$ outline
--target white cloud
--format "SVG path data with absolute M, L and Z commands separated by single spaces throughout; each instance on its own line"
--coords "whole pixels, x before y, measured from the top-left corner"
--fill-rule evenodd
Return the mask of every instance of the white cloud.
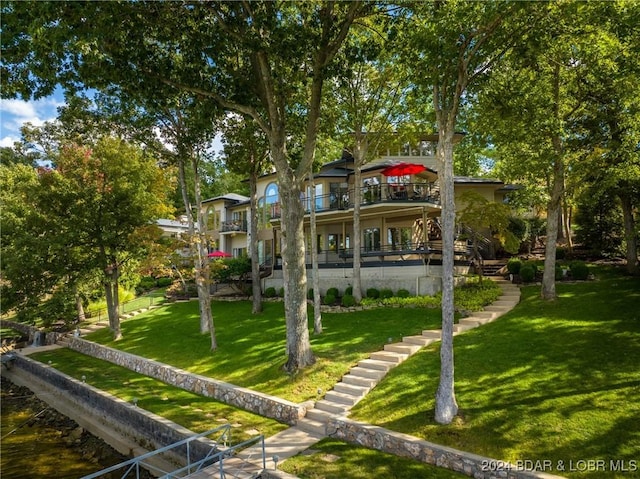
M 14 99 L 0 99 L 0 110 L 1 114 L 0 129 L 0 146 L 12 146 L 14 141 L 20 140 L 20 129 L 24 123 L 29 122 L 36 126 L 41 126 L 44 122 L 54 120 L 57 116 L 57 108 L 65 103 L 58 99 L 58 95 L 31 101 L 25 101 Z

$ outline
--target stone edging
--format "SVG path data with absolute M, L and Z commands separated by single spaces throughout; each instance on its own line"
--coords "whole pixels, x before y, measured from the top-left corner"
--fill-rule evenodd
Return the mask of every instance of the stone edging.
M 228 383 L 199 375 L 152 360 L 94 343 L 74 336 L 69 343 L 69 348 L 84 354 L 107 361 L 188 391 L 223 402 L 246 410 L 293 426 L 305 415 L 308 407 L 306 403 L 299 404 Z
M 445 468 L 479 479 L 560 479 L 563 477 L 546 473 L 526 470 L 506 461 L 501 461 L 469 453 L 433 443 L 408 435 L 342 417 L 331 417 L 327 424 L 327 435 L 332 438 L 339 439 L 349 443 L 355 444 Z
M 34 326 L 29 325 L 8 320 L 0 319 L 0 327 L 13 329 L 27 335 L 30 343 L 33 343 L 36 332 L 44 333 L 44 341 L 43 345 L 55 345 L 62 335 L 62 334 L 55 332 L 46 332 Z

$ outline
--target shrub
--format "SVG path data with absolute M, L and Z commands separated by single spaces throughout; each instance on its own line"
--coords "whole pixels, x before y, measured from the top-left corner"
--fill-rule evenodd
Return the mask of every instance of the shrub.
M 167 287 L 173 283 L 173 279 L 169 277 L 161 277 L 163 278 L 158 278 L 156 283 L 158 287 Z
M 278 292 L 278 296 L 282 298 L 284 298 L 284 287 L 281 287 Z
M 411 296 L 411 294 L 408 290 L 404 289 L 399 289 L 396 294 L 397 297 L 400 298 L 407 298 Z
M 337 288 L 333 287 L 327 289 L 326 295 L 331 295 L 337 298 L 338 297 L 340 296 L 339 291 Z
M 366 297 L 368 298 L 375 299 L 379 298 L 380 294 L 378 289 L 376 288 L 370 288 L 366 290 Z
M 275 287 L 267 287 L 264 292 L 264 296 L 268 298 L 272 298 L 276 297 L 276 291 Z
M 584 262 L 580 261 L 576 261 L 570 264 L 570 269 L 571 275 L 573 279 L 578 280 L 585 280 L 588 278 L 589 272 L 588 266 Z
M 382 299 L 387 299 L 393 297 L 393 292 L 391 289 L 387 288 L 384 288 L 380 290 L 379 294 L 379 298 Z
M 535 279 L 536 271 L 536 270 L 533 265 L 527 264 L 526 264 L 521 267 L 519 274 L 523 282 L 528 283 L 526 282 L 531 282 Z
M 563 270 L 561 266 L 557 265 L 555 267 L 555 280 L 558 281 L 562 280 L 563 278 Z
M 563 260 L 567 258 L 567 249 L 562 247 L 558 247 L 556 250 L 556 260 Z
M 331 294 L 327 294 L 324 298 L 324 304 L 327 305 L 332 305 L 336 303 L 336 296 Z
M 307 297 L 309 300 L 313 300 L 314 298 L 314 292 L 313 288 L 309 288 L 308 292 Z
M 344 307 L 350 307 L 355 306 L 356 303 L 353 295 L 345 293 L 342 298 L 341 301 L 341 305 Z
M 352 286 L 348 286 L 345 290 L 345 295 L 353 295 L 353 288 Z
M 516 258 L 512 258 L 508 261 L 507 265 L 507 269 L 510 274 L 519 274 L 522 265 L 522 261 L 520 259 Z

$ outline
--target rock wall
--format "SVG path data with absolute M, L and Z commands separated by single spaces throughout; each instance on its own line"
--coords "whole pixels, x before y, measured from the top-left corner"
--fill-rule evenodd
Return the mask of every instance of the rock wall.
M 379 427 L 351 420 L 344 417 L 332 417 L 327 424 L 327 436 L 355 444 L 442 467 L 479 479 L 561 479 L 561 477 L 546 473 L 523 470 L 510 463 L 476 455 L 426 441 L 418 438 Z
M 298 404 L 221 381 L 188 372 L 165 364 L 74 337 L 71 341 L 69 347 L 81 353 L 107 361 L 159 380 L 163 382 L 200 395 L 213 398 L 220 401 L 293 426 L 306 415 L 306 404 Z

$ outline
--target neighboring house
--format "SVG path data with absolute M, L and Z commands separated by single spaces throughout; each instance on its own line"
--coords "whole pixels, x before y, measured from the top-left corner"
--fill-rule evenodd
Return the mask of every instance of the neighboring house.
M 412 147 L 404 145 L 394 152 L 388 151 L 377 160 L 366 164 L 362 169 L 362 184 L 354 185 L 354 160 L 347 152 L 338 160 L 325 164 L 314 177 L 317 237 L 310 239 L 309 214 L 305 221 L 307 275 L 312 277 L 310 247 L 314 245 L 318 250 L 320 283 L 323 294 L 328 287 L 337 287 L 342 291 L 351 284 L 353 253 L 352 243 L 354 187 L 361 189 L 361 274 L 363 289 L 371 287 L 409 290 L 414 294 L 433 294 L 441 289 L 441 268 L 440 193 L 434 153 L 435 145 L 433 138 Z M 248 245 L 256 245 L 261 266 L 271 268 L 271 274 L 263 280 L 263 287 L 281 287 L 283 282 L 280 256 L 281 246 L 281 209 L 276 173 L 261 176 L 257 186 L 259 215 L 258 236 L 254 241 L 248 236 L 249 198 L 229 193 L 203 202 L 207 217 L 207 231 L 213 242 L 213 247 L 236 257 L 247 252 Z M 455 197 L 471 188 L 492 201 L 502 202 L 510 188 L 499 180 L 465 177 L 455 177 Z M 468 244 L 461 239 L 456 245 L 456 273 L 463 274 L 469 271 Z M 310 186 L 300 198 L 308 212 L 310 207 Z M 398 163 L 411 166 L 405 175 Z
M 170 219 L 157 219 L 156 224 L 162 231 L 162 238 L 170 238 L 178 241 L 183 240 L 183 246 L 175 250 L 176 254 L 182 258 L 182 264 L 186 263 L 191 257 L 191 251 L 188 242 L 185 237 L 188 235 L 188 225 L 186 217 L 181 217 L 176 220 Z

